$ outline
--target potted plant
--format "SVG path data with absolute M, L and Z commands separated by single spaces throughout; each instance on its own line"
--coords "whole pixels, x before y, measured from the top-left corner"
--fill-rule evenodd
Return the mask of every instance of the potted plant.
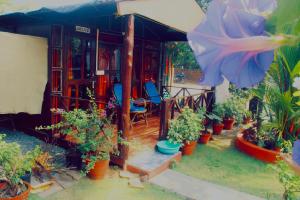
M 21 177 L 25 175 L 26 173 L 31 172 L 32 168 L 35 164 L 35 159 L 40 155 L 41 151 L 40 147 L 37 147 L 31 151 L 24 154 L 23 155 L 20 146 L 16 143 L 7 143 L 3 140 L 6 135 L 0 135 L 0 199 L 6 200 L 17 200 L 21 199 L 23 200 L 27 200 L 30 192 L 31 187 L 28 182 L 23 181 Z
M 197 114 L 200 120 L 202 125 L 203 125 L 205 129 L 202 131 L 201 132 L 200 137 L 198 141 L 199 143 L 203 144 L 207 144 L 209 141 L 211 137 L 211 132 L 208 131 L 209 120 L 208 120 L 207 116 L 206 109 L 205 107 L 202 107 L 198 110 Z
M 212 124 L 213 134 L 218 135 L 220 135 L 222 132 L 224 125 L 222 122 L 222 121 L 224 114 L 224 110 L 222 104 L 216 104 L 213 109 L 212 113 L 208 114 L 207 113 L 207 117 L 212 121 Z
M 194 113 L 192 109 L 186 107 L 182 109 L 182 111 L 178 117 L 170 122 L 170 130 L 169 128 L 167 139 L 172 143 L 178 144 L 183 144 L 182 151 L 184 156 L 185 155 L 191 155 L 195 149 L 197 145 L 197 141 L 200 135 L 199 132 L 203 129 L 203 125 L 202 125 L 200 120 L 196 113 Z
M 233 126 L 235 122 L 240 123 L 242 119 L 242 115 L 241 113 L 243 109 L 241 99 L 237 98 L 230 98 L 225 102 L 223 103 L 224 115 L 223 119 L 224 127 L 225 130 L 232 130 Z
M 251 121 L 252 116 L 252 112 L 248 110 L 245 110 L 243 116 L 243 124 L 249 124 Z
M 76 147 L 81 154 L 82 163 L 83 165 L 82 172 L 87 175 L 92 179 L 101 179 L 104 177 L 109 166 L 110 156 L 111 153 L 118 154 L 117 145 L 114 141 L 116 136 L 114 136 L 114 127 L 111 123 L 110 117 L 106 115 L 105 111 L 98 109 L 97 105 L 90 91 L 88 89 L 88 95 L 90 98 L 91 108 L 87 110 L 75 109 L 72 111 L 67 112 L 65 111 L 61 111 L 62 121 L 54 125 L 46 127 L 39 127 L 38 129 L 54 130 L 59 130 L 62 134 L 70 136 L 75 139 L 77 143 Z

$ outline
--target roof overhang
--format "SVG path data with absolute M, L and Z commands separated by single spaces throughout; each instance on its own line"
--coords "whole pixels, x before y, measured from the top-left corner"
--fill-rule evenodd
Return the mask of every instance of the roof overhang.
M 4 11 L 6 12 L 0 14 L 0 25 L 8 25 L 14 23 L 20 24 L 24 23 L 43 22 L 51 22 L 55 23 L 59 22 L 76 23 L 81 22 L 87 25 L 95 25 L 98 19 L 108 16 L 122 16 L 132 14 L 136 15 L 145 24 L 150 27 L 155 27 L 155 31 L 160 35 L 163 41 L 182 41 L 186 40 L 186 33 L 192 30 L 202 21 L 204 14 L 198 4 L 193 0 L 99 0 L 95 1 L 87 0 L 75 0 L 76 4 L 68 2 L 58 2 L 59 0 L 28 0 L 29 4 L 23 4 L 12 6 L 13 9 Z M 24 2 L 19 0 L 14 0 L 17 2 Z
M 126 0 L 117 2 L 117 11 L 119 15 L 137 14 L 165 25 L 182 32 L 186 33 L 193 30 L 202 20 L 205 14 L 199 6 L 194 0 Z

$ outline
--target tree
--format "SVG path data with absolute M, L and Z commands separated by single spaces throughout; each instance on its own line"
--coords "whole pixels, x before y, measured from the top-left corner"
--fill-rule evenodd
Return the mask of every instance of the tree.
M 200 69 L 200 67 L 197 62 L 194 55 L 192 50 L 188 44 L 187 42 L 173 42 L 168 45 L 169 52 L 170 51 L 173 57 L 173 61 L 174 67 L 178 68 L 191 69 Z M 204 12 L 206 12 L 208 5 L 211 0 L 196 0 L 197 2 Z

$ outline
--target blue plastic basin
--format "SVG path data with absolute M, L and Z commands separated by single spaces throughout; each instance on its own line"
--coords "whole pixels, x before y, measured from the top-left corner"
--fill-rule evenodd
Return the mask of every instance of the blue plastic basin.
M 158 151 L 164 154 L 174 154 L 178 152 L 181 146 L 181 144 L 177 144 L 171 143 L 167 140 L 162 140 L 157 143 L 157 147 Z

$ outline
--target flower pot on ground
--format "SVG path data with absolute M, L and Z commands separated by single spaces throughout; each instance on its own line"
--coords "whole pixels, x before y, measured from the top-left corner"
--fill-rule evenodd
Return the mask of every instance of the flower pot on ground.
M 118 154 L 118 142 L 125 144 L 123 141 L 119 141 L 118 135 L 115 134 L 114 127 L 111 123 L 111 116 L 107 116 L 105 110 L 100 110 L 95 102 L 94 97 L 88 89 L 88 95 L 90 98 L 91 108 L 87 110 L 75 109 L 72 111 L 67 112 L 65 111 L 61 111 L 62 121 L 59 123 L 51 126 L 38 128 L 38 129 L 57 130 L 66 135 L 69 135 L 75 138 L 78 142 L 76 146 L 77 150 L 80 152 L 83 165 L 82 168 L 82 172 L 88 175 L 93 179 L 99 179 L 103 178 L 109 162 L 111 153 Z
M 30 172 L 35 165 L 35 160 L 41 153 L 40 147 L 37 147 L 31 151 L 27 152 L 28 153 L 23 154 L 20 147 L 17 143 L 8 143 L 3 140 L 4 135 L 0 135 L 0 164 L 1 168 L 0 173 L 1 180 L 0 187 L 0 200 L 27 200 L 29 195 L 30 190 L 31 188 L 29 184 L 24 181 L 20 178 L 26 174 L 26 173 Z
M 234 123 L 240 124 L 242 121 L 244 109 L 243 102 L 241 99 L 232 97 L 232 98 L 229 99 L 222 104 L 221 105 L 223 109 L 224 114 L 223 118 L 224 128 L 226 130 L 232 130 Z
M 202 122 L 202 124 L 205 128 L 205 130 L 201 131 L 200 134 L 200 138 L 198 139 L 198 143 L 207 144 L 209 141 L 211 137 L 211 133 L 208 131 L 208 127 L 210 123 L 210 119 L 209 118 L 205 107 L 201 107 L 197 112 L 197 114 L 199 118 Z
M 211 133 L 208 131 L 203 131 L 198 141 L 199 143 L 203 144 L 207 144 L 209 141 L 211 137 Z
M 94 164 L 94 166 L 89 170 L 88 174 L 87 174 L 89 178 L 96 180 L 102 179 L 104 178 L 109 167 L 109 160 L 97 160 Z M 87 166 L 89 163 L 90 162 L 87 162 Z
M 192 155 L 197 146 L 197 141 L 190 141 L 188 142 L 184 142 L 184 144 L 182 148 L 182 151 L 183 155 Z
M 213 134 L 216 135 L 220 135 L 222 133 L 224 125 L 223 123 L 213 123 L 213 127 L 212 125 L 213 130 Z
M 226 130 L 232 130 L 233 128 L 234 122 L 235 124 L 235 119 L 233 118 L 224 118 L 223 121 L 224 126 L 223 129 Z
M 212 113 L 208 114 L 207 113 L 207 117 L 212 121 L 212 124 L 213 134 L 218 135 L 220 135 L 222 132 L 224 125 L 222 122 L 222 120 L 224 116 L 224 110 L 222 104 L 216 104 L 213 109 Z
M 171 121 L 170 126 L 168 133 L 167 139 L 172 143 L 179 144 L 184 144 L 183 148 L 182 146 L 182 151 L 184 155 L 191 155 L 197 145 L 197 141 L 200 135 L 200 131 L 203 130 L 203 126 L 201 122 L 201 120 L 197 114 L 193 112 L 193 110 L 187 107 L 185 107 L 177 118 Z

